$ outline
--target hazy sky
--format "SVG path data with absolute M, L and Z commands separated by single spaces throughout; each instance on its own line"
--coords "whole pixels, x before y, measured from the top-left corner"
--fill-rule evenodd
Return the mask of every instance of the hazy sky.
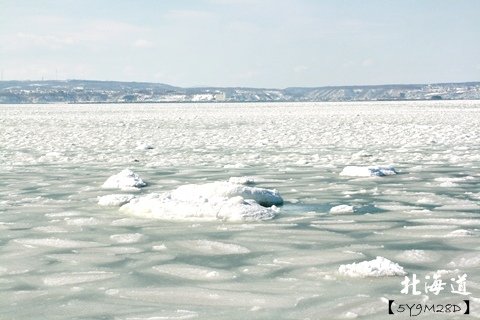
M 418 83 L 472 81 L 480 81 L 480 0 L 247 0 L 0 0 L 0 65 L 4 80 L 19 79 L 85 79 L 159 82 L 182 86 L 238 86 L 271 87 L 404 83 Z

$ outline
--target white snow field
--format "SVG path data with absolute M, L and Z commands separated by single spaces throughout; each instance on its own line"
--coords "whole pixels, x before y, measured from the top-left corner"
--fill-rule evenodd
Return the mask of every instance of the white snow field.
M 480 101 L 410 102 L 223 104 L 0 105 L 0 319 L 311 319 L 367 319 L 408 318 L 408 314 L 388 316 L 388 299 L 401 303 L 458 303 L 466 297 L 451 292 L 451 279 L 465 274 L 471 316 L 453 314 L 431 315 L 439 319 L 480 318 Z M 424 292 L 425 277 L 438 271 L 446 285 L 438 295 Z M 421 280 L 419 296 L 401 294 L 403 280 L 414 275 Z

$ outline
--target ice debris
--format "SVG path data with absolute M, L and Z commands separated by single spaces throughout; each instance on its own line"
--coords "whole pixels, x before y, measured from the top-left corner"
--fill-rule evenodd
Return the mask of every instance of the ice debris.
M 138 188 L 143 187 L 147 185 L 136 173 L 129 169 L 124 169 L 119 173 L 108 178 L 102 186 L 102 188 L 113 189 L 119 189 Z
M 338 272 L 343 275 L 351 277 L 377 277 L 406 275 L 407 274 L 404 270 L 400 265 L 380 256 L 377 256 L 376 259 L 368 261 L 364 261 L 357 263 L 342 265 L 339 267 Z
M 243 176 L 239 177 L 230 177 L 228 181 L 231 183 L 237 184 L 248 185 L 253 185 L 258 181 L 256 181 L 257 179 L 253 177 L 249 176 Z
M 98 204 L 101 206 L 121 206 L 127 203 L 132 200 L 135 196 L 131 194 L 112 194 L 108 195 L 102 196 L 98 198 Z
M 149 150 L 154 149 L 154 147 L 148 143 L 140 142 L 138 142 L 137 145 L 136 150 Z
M 347 166 L 341 171 L 340 175 L 345 176 L 355 176 L 359 177 L 378 176 L 383 176 L 394 175 L 398 173 L 393 166 Z

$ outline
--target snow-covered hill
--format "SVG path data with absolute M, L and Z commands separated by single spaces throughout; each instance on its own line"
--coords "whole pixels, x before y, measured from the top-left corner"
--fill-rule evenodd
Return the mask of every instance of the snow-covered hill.
M 403 85 L 351 86 L 321 87 L 309 88 L 297 87 L 278 89 L 220 87 L 184 88 L 155 83 L 123 82 L 76 80 L 69 80 L 65 81 L 0 81 L 0 103 L 85 103 L 160 102 L 212 102 L 219 101 L 234 102 L 289 101 L 364 101 L 387 100 L 427 100 L 480 99 L 480 82 Z

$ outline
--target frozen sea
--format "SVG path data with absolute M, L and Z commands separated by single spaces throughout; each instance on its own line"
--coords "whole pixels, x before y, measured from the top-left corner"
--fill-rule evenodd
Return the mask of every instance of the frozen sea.
M 413 102 L 228 104 L 0 105 L 0 319 L 153 319 L 366 319 L 409 318 L 405 315 L 388 316 L 388 299 L 399 303 L 448 304 L 470 299 L 470 316 L 455 314 L 428 314 L 439 319 L 480 318 L 480 102 L 469 101 Z M 227 199 L 232 206 L 243 205 L 272 215 L 230 219 L 223 202 L 200 196 L 202 202 L 190 198 L 189 191 L 206 184 L 215 186 L 217 194 L 231 177 L 233 182 L 247 183 L 252 188 L 276 189 L 285 202 L 275 207 L 236 197 Z M 125 169 L 133 170 L 147 185 L 140 188 L 102 188 L 107 179 Z M 445 284 L 443 292 L 424 291 L 425 277 L 439 271 Z M 152 204 L 155 214 L 137 208 L 134 201 L 150 199 L 153 193 L 165 198 Z M 467 296 L 451 292 L 452 279 L 466 274 Z M 401 293 L 406 273 L 410 280 L 417 275 L 419 295 Z M 371 264 L 359 269 L 358 263 L 375 260 L 378 255 L 392 262 L 378 268 Z M 391 175 L 367 176 L 370 165 L 390 169 Z M 182 206 L 171 202 L 170 194 L 184 189 Z M 208 213 L 193 218 L 183 213 L 198 208 Z M 223 209 L 222 215 L 208 215 L 217 206 Z M 131 210 L 118 209 L 120 204 L 130 201 Z M 100 196 L 121 195 L 103 198 L 107 205 L 99 205 Z

